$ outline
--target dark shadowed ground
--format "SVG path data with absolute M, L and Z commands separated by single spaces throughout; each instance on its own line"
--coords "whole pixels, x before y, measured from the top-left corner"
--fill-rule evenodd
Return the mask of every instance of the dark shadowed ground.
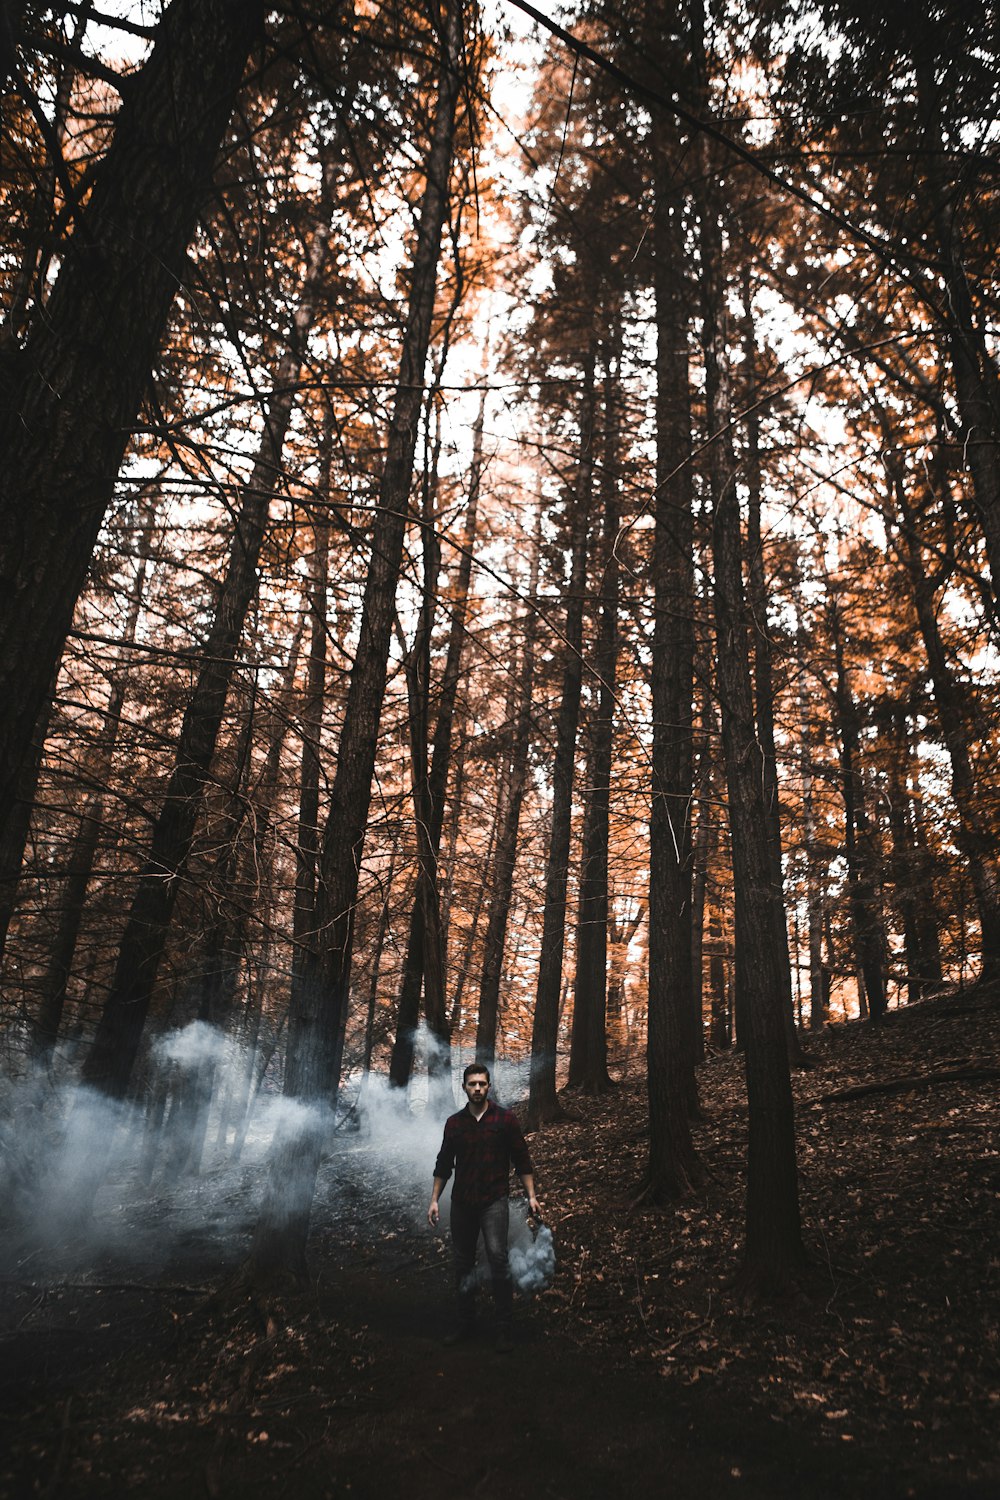
M 1000 1111 L 997 1106 L 1000 1012 L 989 996 L 973 992 L 893 1015 L 881 1034 L 841 1027 L 815 1045 L 816 1068 L 796 1080 L 809 1280 L 780 1307 L 740 1309 L 725 1292 L 739 1240 L 743 1111 L 737 1058 L 713 1059 L 701 1073 L 707 1118 L 696 1133 L 709 1176 L 701 1197 L 674 1210 L 629 1209 L 644 1154 L 642 1080 L 627 1082 L 607 1098 L 575 1102 L 579 1117 L 534 1137 L 533 1150 L 561 1260 L 555 1287 L 519 1308 L 515 1353 L 496 1355 L 488 1326 L 477 1344 L 443 1349 L 448 1277 L 444 1243 L 419 1224 L 429 1182 L 415 1182 L 411 1204 L 359 1175 L 353 1146 L 328 1166 L 314 1220 L 311 1293 L 271 1308 L 205 1299 L 242 1257 L 253 1207 L 219 1240 L 192 1230 L 148 1276 L 134 1258 L 104 1257 L 84 1270 L 25 1262 L 8 1270 L 2 1297 L 0 1493 L 6 1496 L 287 1496 L 527 1497 L 584 1500 L 652 1489 L 685 1500 L 725 1497 L 1000 1497 Z M 130 1204 L 137 1238 L 154 1230 L 165 1205 L 154 1196 Z M 892 1081 L 893 1091 L 827 1097 Z

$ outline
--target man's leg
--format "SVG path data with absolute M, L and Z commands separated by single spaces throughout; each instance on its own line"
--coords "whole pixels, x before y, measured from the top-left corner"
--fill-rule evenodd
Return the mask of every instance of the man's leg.
M 476 1279 L 475 1275 L 476 1253 L 480 1227 L 480 1215 L 478 1207 L 457 1203 L 452 1199 L 450 1221 L 453 1252 L 453 1266 L 458 1309 L 458 1323 L 454 1335 L 457 1340 L 472 1337 L 475 1327 Z
M 508 1255 L 509 1200 L 505 1197 L 495 1201 L 482 1211 L 480 1217 L 484 1242 L 491 1273 L 497 1324 L 497 1348 L 505 1352 L 512 1347 L 511 1325 L 513 1306 L 513 1290 Z

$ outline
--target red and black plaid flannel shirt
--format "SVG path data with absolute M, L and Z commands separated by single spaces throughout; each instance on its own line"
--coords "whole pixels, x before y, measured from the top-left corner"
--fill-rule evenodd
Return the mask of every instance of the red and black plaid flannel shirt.
M 468 1107 L 449 1117 L 445 1124 L 443 1141 L 434 1167 L 434 1177 L 447 1181 L 455 1172 L 455 1181 L 452 1191 L 452 1201 L 483 1207 L 508 1194 L 511 1164 L 520 1176 L 534 1173 L 528 1148 L 516 1115 L 490 1101 L 484 1114 L 477 1123 Z

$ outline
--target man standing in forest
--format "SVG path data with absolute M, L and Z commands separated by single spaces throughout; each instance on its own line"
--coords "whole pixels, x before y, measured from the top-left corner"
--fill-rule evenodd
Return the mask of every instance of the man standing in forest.
M 508 1258 L 509 1182 L 511 1164 L 522 1180 L 532 1216 L 541 1213 L 534 1186 L 534 1172 L 527 1144 L 515 1115 L 488 1099 L 491 1075 L 485 1066 L 473 1062 L 464 1069 L 463 1088 L 468 1100 L 466 1107 L 448 1118 L 434 1170 L 433 1190 L 427 1216 L 432 1227 L 438 1225 L 440 1195 L 454 1170 L 450 1220 L 459 1321 L 445 1342 L 456 1343 L 475 1336 L 476 1250 L 481 1233 L 491 1273 L 497 1324 L 496 1347 L 499 1352 L 509 1352 L 513 1347 L 511 1331 L 513 1288 Z

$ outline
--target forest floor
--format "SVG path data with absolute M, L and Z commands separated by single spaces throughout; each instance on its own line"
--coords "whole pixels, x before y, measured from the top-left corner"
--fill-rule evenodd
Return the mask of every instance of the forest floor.
M 815 1066 L 795 1076 L 803 1217 L 811 1270 L 798 1294 L 775 1306 L 741 1307 L 726 1288 L 738 1265 L 743 1205 L 746 1110 L 738 1057 L 713 1057 L 699 1072 L 705 1116 L 695 1131 L 707 1178 L 699 1197 L 672 1209 L 629 1207 L 644 1164 L 644 1080 L 630 1078 L 606 1096 L 571 1101 L 576 1117 L 531 1137 L 542 1199 L 557 1242 L 558 1270 L 551 1289 L 518 1305 L 514 1353 L 495 1353 L 488 1327 L 478 1343 L 443 1348 L 449 1306 L 447 1243 L 421 1223 L 430 1178 L 416 1178 L 407 1204 L 363 1172 L 364 1140 L 348 1143 L 325 1167 L 309 1245 L 313 1287 L 265 1317 L 252 1304 L 205 1300 L 245 1253 L 253 1205 L 223 1241 L 192 1231 L 146 1276 L 140 1260 L 106 1255 L 83 1271 L 7 1259 L 0 1305 L 0 1495 L 18 1497 L 144 1496 L 380 1497 L 386 1495 L 587 1500 L 655 1485 L 681 1500 L 733 1497 L 997 1497 L 1000 1493 L 1000 999 L 979 989 L 892 1013 L 881 1029 L 842 1025 L 807 1043 Z M 137 1197 L 128 1207 L 139 1231 L 154 1205 Z

